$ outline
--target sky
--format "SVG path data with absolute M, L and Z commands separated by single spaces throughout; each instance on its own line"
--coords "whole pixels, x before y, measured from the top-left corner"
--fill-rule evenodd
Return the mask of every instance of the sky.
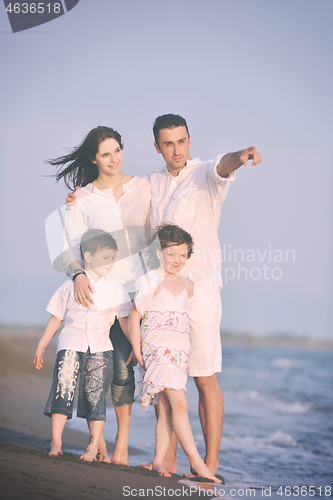
M 106 125 L 117 129 L 123 136 L 123 173 L 142 176 L 163 166 L 163 159 L 153 148 L 152 125 L 156 117 L 165 113 L 180 114 L 186 118 L 191 135 L 191 156 L 207 160 L 222 154 L 255 145 L 264 156 L 261 165 L 241 167 L 223 205 L 219 234 L 223 256 L 222 329 L 242 332 L 250 330 L 255 334 L 287 334 L 332 339 L 332 197 L 329 189 L 332 184 L 332 101 L 333 75 L 331 51 L 333 44 L 331 24 L 333 5 L 331 0 L 312 1 L 308 0 L 139 0 L 81 0 L 70 12 L 44 25 L 13 34 L 4 7 L 0 4 L 1 102 L 0 128 L 1 210 L 1 281 L 3 290 L 0 311 L 0 324 L 43 325 L 48 318 L 45 308 L 50 297 L 66 277 L 52 269 L 47 249 L 44 226 L 46 218 L 66 201 L 67 188 L 50 177 L 55 171 L 44 161 L 62 155 L 81 142 L 89 131 L 97 125 Z

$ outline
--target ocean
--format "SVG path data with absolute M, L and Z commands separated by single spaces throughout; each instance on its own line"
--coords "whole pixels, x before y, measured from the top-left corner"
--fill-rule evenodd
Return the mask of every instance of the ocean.
M 329 351 L 268 347 L 254 348 L 224 346 L 223 351 L 223 368 L 218 377 L 224 395 L 225 405 L 225 415 L 219 457 L 220 464 L 218 471 L 229 485 L 235 485 L 239 488 L 265 488 L 272 487 L 275 492 L 281 491 L 286 496 L 306 496 L 331 497 L 333 488 L 333 352 Z M 130 431 L 130 445 L 138 450 L 128 458 L 132 466 L 148 462 L 153 458 L 155 417 L 153 408 L 141 412 L 140 403 L 134 403 Z M 198 416 L 198 395 L 193 379 L 189 377 L 187 389 L 190 422 L 199 453 L 204 456 L 204 442 Z M 116 432 L 114 412 L 111 406 L 108 410 L 104 434 L 107 440 L 113 440 Z M 188 459 L 180 448 L 178 454 L 178 474 L 189 472 Z M 87 433 L 85 420 L 73 418 L 67 425 Z M 302 486 L 314 488 L 300 490 Z

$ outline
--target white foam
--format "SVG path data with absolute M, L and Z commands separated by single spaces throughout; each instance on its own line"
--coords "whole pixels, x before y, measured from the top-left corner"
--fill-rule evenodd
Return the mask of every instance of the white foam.
M 277 368 L 301 368 L 302 366 L 302 362 L 299 360 L 292 359 L 286 358 L 277 358 L 273 360 L 272 361 L 272 366 L 276 367 Z
M 296 441 L 288 434 L 279 429 L 271 436 L 270 437 L 268 441 L 273 444 L 279 446 L 285 446 L 290 447 L 288 446 L 296 447 L 297 445 Z

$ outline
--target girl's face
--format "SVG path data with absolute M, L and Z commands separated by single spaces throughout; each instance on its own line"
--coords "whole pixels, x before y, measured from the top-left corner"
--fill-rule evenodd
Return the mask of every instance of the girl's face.
M 112 138 L 108 138 L 101 142 L 99 146 L 98 151 L 94 160 L 92 160 L 97 167 L 100 175 L 113 176 L 119 173 L 121 169 L 122 161 L 122 151 L 119 144 L 116 140 Z
M 188 244 L 184 243 L 180 245 L 172 245 L 167 247 L 162 250 L 162 257 L 159 251 L 158 253 L 158 257 L 160 261 L 161 267 L 163 267 L 165 271 L 166 275 L 173 277 L 183 268 L 187 260 L 188 250 Z

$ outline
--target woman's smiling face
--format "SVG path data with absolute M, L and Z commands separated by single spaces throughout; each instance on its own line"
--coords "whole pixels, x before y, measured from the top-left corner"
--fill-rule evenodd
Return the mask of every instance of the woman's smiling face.
M 92 160 L 97 167 L 100 175 L 112 176 L 119 173 L 121 169 L 122 161 L 122 151 L 119 144 L 116 140 L 112 138 L 108 138 L 101 142 L 99 146 L 98 151 L 94 160 Z

